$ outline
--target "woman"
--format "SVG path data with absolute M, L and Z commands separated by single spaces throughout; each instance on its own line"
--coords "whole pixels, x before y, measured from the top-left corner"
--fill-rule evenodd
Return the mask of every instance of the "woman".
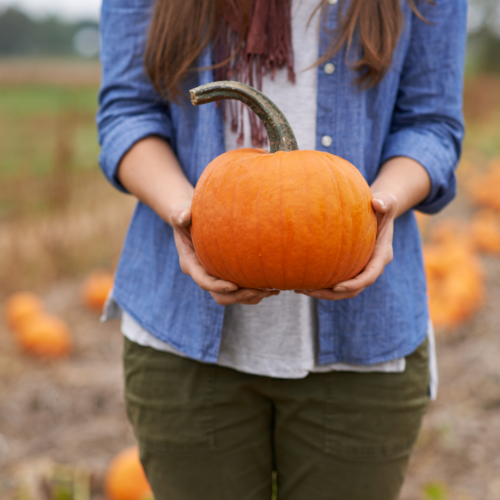
M 127 410 L 140 445 L 142 463 L 157 499 L 270 499 L 272 472 L 276 470 L 279 500 L 329 499 L 395 499 L 399 494 L 409 456 L 428 402 L 429 376 L 428 344 L 432 345 L 419 236 L 412 209 L 434 214 L 448 203 L 455 194 L 455 173 L 463 132 L 461 97 L 465 40 L 466 0 L 439 0 L 434 4 L 401 0 L 323 0 L 263 1 L 153 0 L 104 0 L 102 14 L 102 52 L 103 74 L 98 121 L 102 149 L 100 164 L 112 185 L 140 199 L 124 246 L 107 315 L 119 312 L 125 337 L 124 358 Z M 370 184 L 379 227 L 373 256 L 361 274 L 328 290 L 271 291 L 246 289 L 208 275 L 195 255 L 189 233 L 193 187 L 208 162 L 226 150 L 262 142 L 260 125 L 237 106 L 190 106 L 186 90 L 216 78 L 253 82 L 280 107 L 294 129 L 300 148 L 327 151 L 352 161 Z

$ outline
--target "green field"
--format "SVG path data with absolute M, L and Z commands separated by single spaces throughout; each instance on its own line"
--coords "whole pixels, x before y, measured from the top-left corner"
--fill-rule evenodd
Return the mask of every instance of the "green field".
M 40 286 L 64 278 L 83 275 L 96 267 L 112 268 L 119 253 L 134 202 L 132 197 L 122 195 L 106 181 L 98 166 L 99 148 L 95 121 L 98 87 L 76 83 L 70 85 L 50 84 L 0 84 L 0 228 L 0 292 L 6 293 L 19 289 Z
M 96 168 L 99 151 L 94 117 L 97 110 L 97 88 L 36 85 L 0 86 L 0 176 L 4 179 L 15 176 L 34 176 L 47 175 L 56 168 L 73 170 Z
M 95 122 L 95 114 L 97 110 L 97 87 L 26 84 L 22 85 L 0 85 L 0 179 L 23 175 L 45 176 L 57 168 L 62 169 L 61 156 L 67 164 L 63 166 L 70 170 L 96 169 L 99 150 Z M 468 81 L 465 96 L 465 110 L 468 124 L 465 145 L 466 152 L 476 151 L 488 158 L 500 155 L 500 80 L 496 77 L 478 77 Z

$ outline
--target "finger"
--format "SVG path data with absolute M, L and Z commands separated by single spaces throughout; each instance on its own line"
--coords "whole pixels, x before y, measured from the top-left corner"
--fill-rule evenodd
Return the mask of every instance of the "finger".
M 216 301 L 219 304 L 224 306 L 240 302 L 242 303 L 254 299 L 259 296 L 259 291 L 250 289 L 241 289 L 234 292 L 224 293 L 210 292 L 212 296 Z
M 356 290 L 352 292 L 345 292 L 341 293 L 339 292 L 335 292 L 331 289 L 324 289 L 318 290 L 304 291 L 298 292 L 318 299 L 327 300 L 340 300 L 354 298 L 365 289 L 363 288 Z
M 186 227 L 190 225 L 192 216 L 191 209 L 187 207 L 176 207 L 172 210 L 170 218 L 173 226 Z
M 376 212 L 383 214 L 391 214 L 396 212 L 397 208 L 397 200 L 392 194 L 386 193 L 374 193 L 372 201 L 372 206 Z
M 263 299 L 274 295 L 278 295 L 280 291 L 267 291 L 252 289 L 240 289 L 238 291 L 226 294 L 211 292 L 212 297 L 221 305 L 227 306 L 235 303 L 239 303 L 251 305 L 254 305 L 258 303 Z
M 238 286 L 231 282 L 216 278 L 207 273 L 207 272 L 201 265 L 196 255 L 180 260 L 181 268 L 184 273 L 190 275 L 196 283 L 201 288 L 206 291 L 211 291 L 223 294 L 234 292 L 238 290 Z
M 279 294 L 279 291 L 275 290 L 271 291 L 266 291 L 247 301 L 242 301 L 238 303 L 240 303 L 248 305 L 255 305 L 259 303 L 263 300 L 272 296 L 275 296 Z
M 376 257 L 371 259 L 363 271 L 355 277 L 349 280 L 337 284 L 333 289 L 334 293 L 349 293 L 358 291 L 372 285 L 383 272 L 385 267 L 385 260 L 381 257 Z

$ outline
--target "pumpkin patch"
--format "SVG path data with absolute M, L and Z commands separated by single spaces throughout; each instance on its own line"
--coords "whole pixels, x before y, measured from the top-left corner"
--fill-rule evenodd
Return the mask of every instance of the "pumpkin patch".
M 485 300 L 485 294 L 484 277 L 480 261 L 470 247 L 449 239 L 441 243 L 428 244 L 424 246 L 424 254 L 425 270 L 428 284 L 429 310 L 432 321 L 437 328 L 452 328 L 457 326 L 479 311 Z

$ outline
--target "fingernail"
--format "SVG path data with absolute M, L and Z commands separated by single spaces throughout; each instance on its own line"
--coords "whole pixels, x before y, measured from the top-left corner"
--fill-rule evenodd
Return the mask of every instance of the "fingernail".
M 179 216 L 179 223 L 182 224 L 184 223 L 184 220 L 186 216 L 187 216 L 189 212 L 188 210 L 183 210 Z
M 347 291 L 347 288 L 342 286 L 337 286 L 339 287 L 335 287 L 334 290 L 336 292 L 343 292 Z
M 374 200 L 379 202 L 382 208 L 386 208 L 386 205 L 384 201 L 380 199 L 376 198 L 374 198 Z
M 244 295 L 245 300 L 246 299 L 249 299 L 255 297 L 257 294 L 254 292 L 250 292 Z

